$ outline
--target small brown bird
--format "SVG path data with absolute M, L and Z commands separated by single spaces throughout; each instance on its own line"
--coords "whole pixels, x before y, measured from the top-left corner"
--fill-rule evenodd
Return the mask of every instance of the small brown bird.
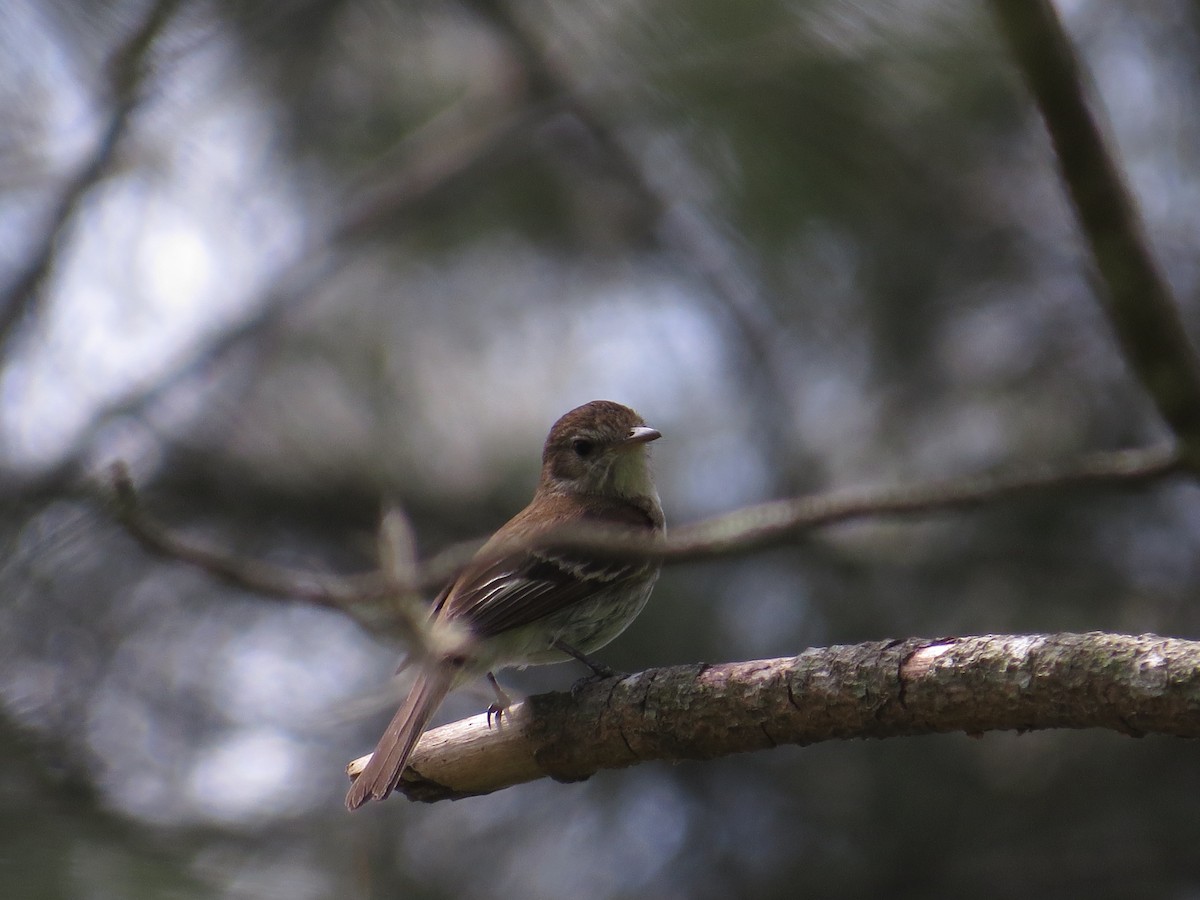
M 592 401 L 565 414 L 552 427 L 543 449 L 541 476 L 531 503 L 493 535 L 468 567 L 436 598 L 431 615 L 436 621 L 457 627 L 466 636 L 459 649 L 421 663 L 413 688 L 381 738 L 371 758 L 346 795 L 346 805 L 352 811 L 371 799 L 385 799 L 399 782 L 413 749 L 442 700 L 455 686 L 500 668 L 560 662 L 598 650 L 622 632 L 642 610 L 659 574 L 658 562 L 596 560 L 568 554 L 534 549 L 502 550 L 519 542 L 527 545 L 557 528 L 585 524 L 616 527 L 655 537 L 664 533 L 664 518 L 648 464 L 647 444 L 662 436 L 631 409 L 611 401 Z

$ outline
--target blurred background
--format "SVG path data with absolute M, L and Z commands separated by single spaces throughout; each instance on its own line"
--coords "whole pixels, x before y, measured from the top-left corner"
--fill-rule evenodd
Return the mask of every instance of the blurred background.
M 0 17 L 0 891 L 12 898 L 641 897 L 1200 895 L 1200 773 L 1194 744 L 1085 732 L 853 742 L 603 773 L 582 784 L 535 783 L 486 797 L 424 807 L 399 798 L 347 815 L 343 764 L 371 748 L 401 689 L 388 682 L 400 652 L 336 614 L 240 593 L 185 565 L 149 557 L 113 521 L 88 486 L 125 459 L 151 508 L 180 531 L 255 558 L 330 574 L 370 570 L 380 505 L 402 503 L 426 552 L 489 533 L 529 499 L 547 427 L 566 409 L 598 397 L 631 404 L 666 435 L 653 449 L 667 517 L 677 524 L 766 499 L 839 487 L 898 484 L 1165 440 L 1165 431 L 1114 346 L 1040 121 L 980 2 L 837 2 L 316 0 L 283 3 L 8 0 Z M 669 568 L 642 618 L 603 655 L 618 669 L 790 655 L 809 645 L 962 633 L 1111 630 L 1200 638 L 1200 511 L 1195 485 L 1178 481 L 1135 491 L 1058 494 L 915 522 L 845 526 L 748 558 Z M 1058 3 L 1189 328 L 1200 324 L 1200 5 L 1182 0 L 1121 4 Z M 567 665 L 504 677 L 516 692 L 566 688 L 583 673 Z M 466 692 L 443 709 L 443 719 L 477 713 L 489 700 Z

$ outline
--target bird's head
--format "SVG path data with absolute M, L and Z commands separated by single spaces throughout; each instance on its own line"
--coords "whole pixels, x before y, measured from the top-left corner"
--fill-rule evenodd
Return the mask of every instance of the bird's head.
M 544 446 L 541 489 L 559 492 L 589 494 L 622 499 L 657 498 L 648 463 L 647 444 L 661 437 L 660 431 L 646 425 L 642 417 L 630 408 L 611 401 L 597 400 L 580 406 L 563 415 L 552 427 Z

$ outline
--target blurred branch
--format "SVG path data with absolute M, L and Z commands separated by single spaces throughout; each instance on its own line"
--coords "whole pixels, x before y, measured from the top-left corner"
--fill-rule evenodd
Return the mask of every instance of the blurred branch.
M 114 53 L 108 65 L 112 104 L 107 123 L 91 152 L 83 161 L 76 173 L 66 181 L 46 225 L 44 233 L 35 241 L 26 264 L 0 294 L 0 348 L 7 343 L 18 325 L 34 310 L 42 283 L 52 267 L 60 240 L 84 197 L 107 173 L 119 146 L 127 132 L 134 113 L 143 98 L 143 86 L 149 71 L 148 58 L 155 42 L 179 5 L 179 0 L 157 0 L 150 7 L 140 25 Z
M 991 5 L 1008 45 L 1035 97 L 1054 146 L 1062 176 L 1107 291 L 1106 311 L 1130 364 L 1168 424 L 1181 441 L 1190 466 L 1200 466 L 1200 362 L 1188 338 L 1170 290 L 1149 249 L 1135 203 L 1115 162 L 1107 151 L 1099 127 L 1085 101 L 1082 73 L 1061 23 L 1050 0 L 991 0 Z
M 1060 468 L 1040 466 L 1006 474 L 971 476 L 920 485 L 831 492 L 752 506 L 680 528 L 658 545 L 624 533 L 590 528 L 558 531 L 544 542 L 550 546 L 610 557 L 657 558 L 670 563 L 750 552 L 794 540 L 806 531 L 852 520 L 945 513 L 1024 495 L 1081 487 L 1131 487 L 1160 479 L 1178 471 L 1182 457 L 1169 447 L 1098 453 Z M 374 628 L 386 624 L 389 598 L 400 592 L 423 593 L 440 587 L 460 571 L 480 548 L 479 540 L 454 545 L 420 566 L 410 560 L 411 542 L 404 523 L 386 516 L 380 540 L 388 575 L 320 576 L 239 558 L 230 552 L 179 537 L 143 511 L 127 471 L 121 465 L 113 469 L 112 493 L 116 515 L 126 528 L 148 551 L 195 565 L 232 584 L 265 595 L 342 609 Z M 504 545 L 495 549 L 499 556 L 518 548 Z
M 210 340 L 198 342 L 193 351 L 154 382 L 96 411 L 80 432 L 73 454 L 35 477 L 9 476 L 0 468 L 0 499 L 29 499 L 60 495 L 78 479 L 91 454 L 94 441 L 112 421 L 140 414 L 168 396 L 181 385 L 199 377 L 242 346 L 272 333 L 285 313 L 316 292 L 353 260 L 347 250 L 353 243 L 377 235 L 454 190 L 462 189 L 515 155 L 521 139 L 556 106 L 529 108 L 513 113 L 483 111 L 464 101 L 380 160 L 361 180 L 363 184 L 344 205 L 348 210 L 323 234 L 315 237 L 273 281 L 263 296 L 246 304 L 252 312 L 240 324 L 218 331 Z
M 151 553 L 190 564 L 231 585 L 269 597 L 300 601 L 346 613 L 370 632 L 398 639 L 406 645 L 410 658 L 423 656 L 437 647 L 462 641 L 459 630 L 430 623 L 427 606 L 417 585 L 418 570 L 415 555 L 415 538 L 406 516 L 398 507 L 389 508 L 381 520 L 378 537 L 380 572 L 353 576 L 338 576 L 301 571 L 245 558 L 196 539 L 177 535 L 143 509 L 127 467 L 120 463 L 111 466 L 111 505 L 120 523 Z
M 1000 473 L 963 476 L 936 482 L 893 487 L 844 490 L 755 505 L 676 529 L 661 556 L 667 562 L 727 555 L 783 543 L 811 529 L 856 520 L 891 517 L 941 514 L 1019 497 L 1083 487 L 1135 487 L 1178 472 L 1184 460 L 1172 447 L 1154 447 L 1091 454 L 1061 465 L 1039 464 Z
M 811 530 L 846 522 L 884 518 L 941 514 L 1022 496 L 1081 487 L 1131 487 L 1168 477 L 1179 469 L 1183 461 L 1177 451 L 1164 447 L 1093 454 L 1061 467 L 1042 465 L 1000 474 L 988 474 L 906 486 L 835 491 L 754 505 L 674 529 L 666 540 L 655 545 L 621 533 L 599 532 L 594 528 L 557 531 L 549 543 L 555 548 L 614 558 L 656 558 L 670 564 L 752 552 L 793 541 Z M 420 583 L 428 588 L 444 583 L 466 564 L 478 542 L 450 547 L 426 562 Z M 497 548 L 499 553 L 513 548 Z
M 583 685 L 572 692 L 537 695 L 509 709 L 500 727 L 489 727 L 485 714 L 429 731 L 420 740 L 397 790 L 414 800 L 432 801 L 484 794 L 547 776 L 565 782 L 584 780 L 598 771 L 652 761 L 703 760 L 787 744 L 806 745 L 822 741 L 963 732 L 976 737 L 988 731 L 1063 728 L 1104 728 L 1136 737 L 1151 733 L 1200 738 L 1200 643 L 1162 637 L 1091 634 L 1009 635 L 877 642 L 807 650 L 792 658 L 664 668 Z M 362 769 L 366 756 L 347 766 L 353 778 Z
M 765 410 L 787 409 L 783 378 L 775 349 L 775 336 L 779 326 L 752 279 L 738 265 L 732 244 L 702 212 L 672 196 L 652 179 L 641 161 L 571 77 L 571 72 L 551 59 L 534 30 L 508 3 L 491 0 L 462 0 L 504 38 L 528 77 L 534 99 L 554 104 L 572 116 L 599 149 L 609 167 L 636 196 L 655 225 L 654 238 L 666 253 L 677 258 L 682 271 L 698 274 L 712 297 L 732 323 L 734 332 L 744 347 L 745 377 L 755 385 L 744 393 Z M 780 428 L 783 421 L 778 415 L 764 413 L 757 417 L 773 462 L 771 470 L 786 477 L 792 468 L 785 463 L 795 455 L 790 442 Z
M 428 124 L 409 135 L 359 177 L 360 186 L 349 203 L 349 211 L 335 228 L 332 240 L 339 243 L 380 234 L 417 215 L 423 208 L 441 200 L 448 189 L 462 189 L 485 178 L 499 168 L 512 163 L 528 150 L 529 136 L 536 126 L 557 111 L 555 104 L 532 104 L 511 111 L 490 95 L 485 101 L 473 97 L 454 103 Z
M 140 502 L 127 468 L 121 463 L 111 467 L 111 506 L 119 522 L 148 552 L 192 565 L 227 583 L 265 596 L 300 601 L 349 613 L 356 618 L 362 618 L 361 609 L 380 601 L 386 586 L 384 579 L 375 575 L 351 577 L 314 574 L 245 558 L 202 541 L 178 535 L 145 511 Z
M 182 358 L 156 380 L 95 411 L 81 429 L 73 452 L 50 468 L 34 476 L 12 475 L 0 468 L 0 500 L 17 499 L 30 500 L 60 496 L 73 490 L 93 455 L 95 442 L 109 425 L 126 417 L 142 414 L 167 398 L 179 387 L 204 376 L 215 364 L 227 358 L 247 342 L 271 333 L 278 324 L 282 313 L 316 290 L 348 260 L 335 254 L 322 253 L 320 246 L 312 246 L 287 271 L 275 279 L 268 294 L 254 305 L 258 308 L 238 324 L 216 332 L 209 341 L 200 341 L 189 355 Z

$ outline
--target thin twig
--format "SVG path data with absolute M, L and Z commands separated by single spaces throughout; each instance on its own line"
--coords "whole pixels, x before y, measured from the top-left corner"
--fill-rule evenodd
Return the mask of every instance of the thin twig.
M 387 582 L 379 575 L 344 576 L 320 575 L 247 559 L 196 539 L 179 536 L 144 510 L 127 468 L 119 463 L 111 467 L 111 498 L 114 511 L 121 524 L 150 552 L 195 566 L 230 584 L 266 596 L 306 602 L 315 605 L 350 612 L 365 599 L 383 594 Z
M 558 532 L 541 543 L 596 555 L 623 558 L 656 558 L 670 563 L 747 553 L 794 540 L 806 531 L 852 520 L 938 514 L 1035 493 L 1084 487 L 1133 487 L 1164 478 L 1181 468 L 1181 456 L 1173 449 L 1163 447 L 1094 454 L 1063 467 L 1040 466 L 1004 474 L 973 476 L 905 487 L 832 492 L 753 506 L 677 529 L 666 541 L 654 543 L 607 530 L 583 529 Z M 319 576 L 241 559 L 215 548 L 176 536 L 142 510 L 126 470 L 116 467 L 113 485 L 117 514 L 130 533 L 150 551 L 195 565 L 226 581 L 255 592 L 343 609 L 372 625 L 398 617 L 394 591 L 382 575 Z M 416 568 L 410 589 L 424 593 L 440 587 L 456 575 L 479 550 L 479 540 L 454 545 Z M 497 547 L 497 554 L 509 553 L 517 547 Z
M 622 534 L 587 528 L 559 531 L 548 543 L 555 548 L 617 558 L 655 558 L 669 564 L 748 553 L 789 542 L 814 529 L 857 520 L 942 514 L 1025 495 L 1090 486 L 1132 487 L 1158 480 L 1181 469 L 1182 456 L 1169 446 L 1093 454 L 1063 466 L 1040 465 L 999 474 L 978 475 L 909 486 L 844 490 L 765 503 L 748 507 L 675 529 L 667 539 L 656 544 Z M 439 585 L 459 571 L 479 548 L 478 541 L 452 546 L 428 560 L 422 568 L 421 586 L 427 589 Z M 510 552 L 513 548 L 499 547 L 497 553 Z
M 678 529 L 661 557 L 667 562 L 739 553 L 785 542 L 810 529 L 856 520 L 890 517 L 940 514 L 1036 493 L 1093 486 L 1130 487 L 1154 481 L 1176 472 L 1182 465 L 1182 456 L 1172 447 L 1155 447 L 1092 454 L 1060 466 L 1041 464 L 997 474 L 970 475 L 938 482 L 888 488 L 847 490 L 761 504 Z
M 380 572 L 343 576 L 307 572 L 248 559 L 199 540 L 178 535 L 144 510 L 127 467 L 120 462 L 111 467 L 110 503 L 121 525 L 149 552 L 192 565 L 231 585 L 269 597 L 299 601 L 345 613 L 372 633 L 397 639 L 405 645 L 411 660 L 449 646 L 460 647 L 466 638 L 456 627 L 440 627 L 429 622 L 429 605 L 423 601 L 416 580 L 418 575 L 412 531 L 399 508 L 390 509 L 381 522 L 378 539 L 380 559 Z
M 430 650 L 435 638 L 429 627 L 430 607 L 423 599 L 418 587 L 419 575 L 416 535 L 409 518 L 398 505 L 391 505 L 381 519 L 377 537 L 377 550 L 381 574 L 392 602 L 388 608 L 392 615 L 391 633 L 404 639 L 411 652 L 419 656 Z
M 1176 304 L 1148 246 L 1135 202 L 1105 145 L 1100 128 L 1085 100 L 1082 73 L 1062 24 L 1049 0 L 991 0 L 991 6 L 1013 55 L 1035 97 L 1054 146 L 1062 176 L 1107 291 L 1105 309 L 1130 364 L 1182 445 L 1191 465 L 1200 465 L 1200 360 L 1186 334 Z

